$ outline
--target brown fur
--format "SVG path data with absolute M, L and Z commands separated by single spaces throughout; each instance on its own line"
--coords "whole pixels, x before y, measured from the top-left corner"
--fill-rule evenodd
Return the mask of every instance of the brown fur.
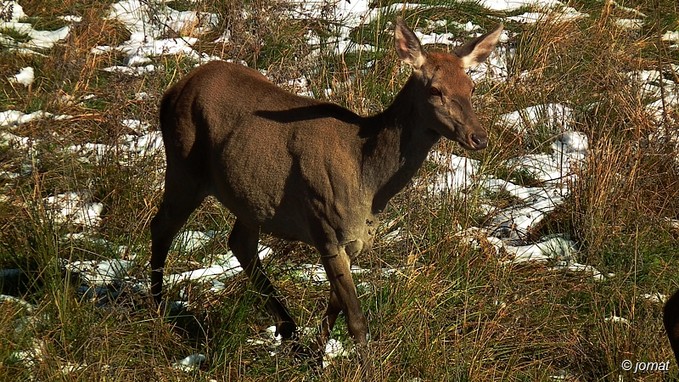
M 679 365 L 679 290 L 678 289 L 665 305 L 663 319 L 666 332 L 677 362 Z
M 211 62 L 196 69 L 166 92 L 161 104 L 160 121 L 166 151 L 167 167 L 164 198 L 152 223 L 152 292 L 157 301 L 161 299 L 163 267 L 172 239 L 192 212 L 206 196 L 213 195 L 237 217 L 229 238 L 229 245 L 258 291 L 267 297 L 266 305 L 277 321 L 278 331 L 287 339 L 295 334 L 296 326 L 262 269 L 256 253 L 259 232 L 314 245 L 319 251 L 332 288 L 318 343 L 322 350 L 339 312 L 345 312 L 350 332 L 360 346 L 365 344 L 368 327 L 359 304 L 350 271 L 350 259 L 371 247 L 377 213 L 405 186 L 422 164 L 431 148 L 442 136 L 455 140 L 468 149 L 483 149 L 487 142 L 487 133 L 480 125 L 471 107 L 472 82 L 464 72 L 463 61 L 477 63 L 485 59 L 497 42 L 501 27 L 461 48 L 467 55 L 462 58 L 448 54 L 423 52 L 415 35 L 399 20 L 396 29 L 396 46 L 400 59 L 414 67 L 413 73 L 390 107 L 382 113 L 369 117 L 362 117 L 340 106 L 290 94 L 275 86 L 257 71 L 239 65 L 222 62 Z

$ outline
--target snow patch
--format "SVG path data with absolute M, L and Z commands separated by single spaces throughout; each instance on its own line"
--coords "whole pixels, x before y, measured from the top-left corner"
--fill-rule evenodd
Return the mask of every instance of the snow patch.
M 30 113 L 24 113 L 20 111 L 16 110 L 7 110 L 0 113 L 0 127 L 4 126 L 8 126 L 12 127 L 31 122 L 35 120 L 47 118 L 53 116 L 53 114 L 47 112 L 41 111 L 37 111 Z
M 282 343 L 282 335 L 276 335 L 276 326 L 269 326 L 255 338 L 250 338 L 246 340 L 247 343 L 258 346 L 265 346 L 269 349 L 269 353 L 272 357 L 278 353 L 278 349 Z M 328 367 L 332 359 L 349 356 L 354 351 L 345 349 L 342 343 L 336 339 L 330 338 L 326 344 L 324 351 L 322 364 L 324 368 Z M 306 327 L 297 328 L 301 337 L 308 337 L 315 336 L 317 332 L 316 328 Z
M 89 197 L 85 197 L 75 192 L 69 192 L 47 197 L 42 200 L 48 217 L 53 221 L 58 224 L 68 223 L 92 228 L 96 227 L 100 224 L 101 220 L 100 216 L 103 209 L 103 204 L 98 202 L 88 202 Z
M 177 362 L 173 364 L 173 368 L 186 372 L 191 372 L 197 370 L 203 362 L 207 359 L 206 356 L 200 353 L 196 353 L 188 356 Z
M 92 260 L 76 261 L 70 262 L 65 259 L 61 259 L 63 268 L 68 271 L 79 275 L 84 283 L 94 287 L 102 287 L 128 278 L 128 270 L 134 266 L 134 262 L 128 260 L 114 259 L 100 261 Z
M 512 16 L 505 18 L 508 20 L 526 24 L 533 24 L 539 22 L 545 22 L 560 23 L 573 21 L 589 16 L 586 14 L 582 13 L 571 7 L 562 7 L 557 9 L 546 12 L 527 12 L 520 15 Z
M 501 124 L 516 131 L 521 134 L 525 134 L 536 129 L 540 124 L 550 129 L 557 130 L 572 130 L 574 122 L 574 113 L 571 108 L 562 104 L 554 103 L 549 104 L 542 104 L 529 107 L 501 115 L 498 119 Z
M 186 11 L 177 11 L 159 2 L 149 2 L 138 0 L 125 0 L 112 4 L 107 19 L 116 20 L 124 25 L 131 35 L 129 40 L 116 47 L 106 46 L 97 46 L 91 49 L 92 54 L 104 54 L 114 51 L 122 52 L 126 57 L 124 66 L 112 66 L 103 69 L 107 71 L 134 76 L 139 76 L 154 72 L 157 68 L 152 63 L 152 58 L 167 55 L 180 55 L 189 57 L 199 62 L 220 59 L 193 50 L 193 46 L 199 39 L 195 36 L 200 36 L 214 29 L 219 23 L 218 15 L 206 12 Z M 177 34 L 181 36 L 177 38 L 160 38 L 169 33 Z
M 643 25 L 644 21 L 641 19 L 634 19 L 620 18 L 615 20 L 615 24 L 619 27 L 624 29 L 633 30 L 640 30 Z
M 15 1 L 2 1 L 0 4 L 0 14 L 8 16 L 7 19 L 0 18 L 0 30 L 4 29 L 13 30 L 17 32 L 28 36 L 29 40 L 25 42 L 17 42 L 11 37 L 0 34 L 3 41 L 14 48 L 30 54 L 36 52 L 32 49 L 50 49 L 57 42 L 65 39 L 70 32 L 70 26 L 65 26 L 54 31 L 35 30 L 30 23 L 19 21 L 28 17 L 24 12 L 22 7 Z
M 438 151 L 434 151 L 429 154 L 429 159 L 442 165 L 446 168 L 445 172 L 436 176 L 434 180 L 428 181 L 427 185 L 429 193 L 434 195 L 455 190 L 464 190 L 471 186 L 477 178 L 476 174 L 478 173 L 480 165 L 480 161 L 469 158 L 459 156 L 452 154 L 448 155 Z
M 164 275 L 164 282 L 167 285 L 173 285 L 189 281 L 202 281 L 211 282 L 217 278 L 227 278 L 232 277 L 244 270 L 238 261 L 230 250 L 225 254 L 215 256 L 211 264 L 205 267 L 177 274 Z M 258 247 L 258 255 L 261 261 L 272 254 L 271 248 L 260 244 Z M 213 283 L 213 288 L 217 290 L 221 289 L 219 283 Z
M 661 36 L 662 41 L 675 42 L 679 42 L 679 31 L 667 31 Z
M 9 78 L 10 83 L 17 83 L 22 85 L 28 88 L 33 83 L 35 79 L 34 70 L 32 67 L 25 67 L 20 69 L 19 73 Z
M 478 4 L 485 7 L 490 10 L 495 11 L 512 11 L 524 7 L 532 7 L 540 9 L 543 9 L 559 7 L 563 7 L 565 5 L 557 0 L 479 0 Z

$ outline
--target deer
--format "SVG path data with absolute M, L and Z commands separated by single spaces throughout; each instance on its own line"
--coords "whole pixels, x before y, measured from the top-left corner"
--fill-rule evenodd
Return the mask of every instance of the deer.
M 663 317 L 664 325 L 669 341 L 677 362 L 679 365 L 679 290 L 677 290 L 668 300 L 665 304 L 663 312 Z
M 339 313 L 343 314 L 360 357 L 364 357 L 369 334 L 367 320 L 361 308 L 351 271 L 351 261 L 371 248 L 379 214 L 391 198 L 407 185 L 441 137 L 454 141 L 467 150 L 481 150 L 488 146 L 488 134 L 473 111 L 471 100 L 474 84 L 465 71 L 485 61 L 497 45 L 503 26 L 468 41 L 450 52 L 425 51 L 415 33 L 398 17 L 394 31 L 394 46 L 399 59 L 412 68 L 412 72 L 390 106 L 375 115 L 364 117 L 336 104 L 296 95 L 279 88 L 258 71 L 239 64 L 213 61 L 196 68 L 167 90 L 160 103 L 159 119 L 166 155 L 166 169 L 163 198 L 151 223 L 151 292 L 156 304 L 161 304 L 164 265 L 173 239 L 195 209 L 209 196 L 214 197 L 236 217 L 227 242 L 256 291 L 263 297 L 263 304 L 276 323 L 276 334 L 287 340 L 297 337 L 297 326 L 264 270 L 257 253 L 260 233 L 309 244 L 318 251 L 330 285 L 327 307 L 321 321 L 316 344 L 322 353 Z

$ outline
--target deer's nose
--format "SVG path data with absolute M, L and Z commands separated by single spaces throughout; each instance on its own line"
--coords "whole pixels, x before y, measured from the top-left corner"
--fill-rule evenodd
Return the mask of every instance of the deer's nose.
M 470 137 L 471 142 L 473 147 L 476 149 L 482 149 L 486 147 L 487 147 L 488 141 L 488 137 L 486 133 L 472 133 Z

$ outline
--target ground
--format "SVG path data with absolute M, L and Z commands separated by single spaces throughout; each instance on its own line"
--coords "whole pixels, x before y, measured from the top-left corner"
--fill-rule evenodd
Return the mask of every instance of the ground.
M 440 142 L 410 186 L 396 197 L 383 214 L 373 251 L 357 260 L 354 274 L 371 329 L 373 379 L 406 381 L 465 380 L 591 381 L 666 380 L 679 376 L 662 325 L 662 303 L 679 285 L 679 123 L 679 10 L 675 1 L 510 0 L 393 2 L 389 1 L 100 1 L 67 0 L 58 5 L 39 1 L 0 1 L 0 105 L 0 339 L 0 378 L 13 380 L 362 380 L 362 372 L 342 319 L 334 331 L 322 370 L 294 358 L 288 345 L 272 337 L 271 321 L 225 244 L 233 218 L 212 199 L 206 202 L 177 237 L 168 262 L 166 313 L 159 314 L 148 297 L 149 224 L 162 195 L 164 155 L 157 125 L 158 102 L 165 89 L 194 67 L 210 60 L 229 60 L 258 69 L 278 85 L 297 94 L 335 102 L 366 116 L 386 108 L 409 74 L 392 50 L 395 17 L 402 16 L 427 48 L 447 50 L 502 23 L 506 30 L 489 62 L 469 72 L 477 87 L 472 103 L 491 136 L 487 150 L 468 153 L 451 142 Z M 314 250 L 265 236 L 260 247 L 266 268 L 310 340 L 323 312 L 328 287 Z

